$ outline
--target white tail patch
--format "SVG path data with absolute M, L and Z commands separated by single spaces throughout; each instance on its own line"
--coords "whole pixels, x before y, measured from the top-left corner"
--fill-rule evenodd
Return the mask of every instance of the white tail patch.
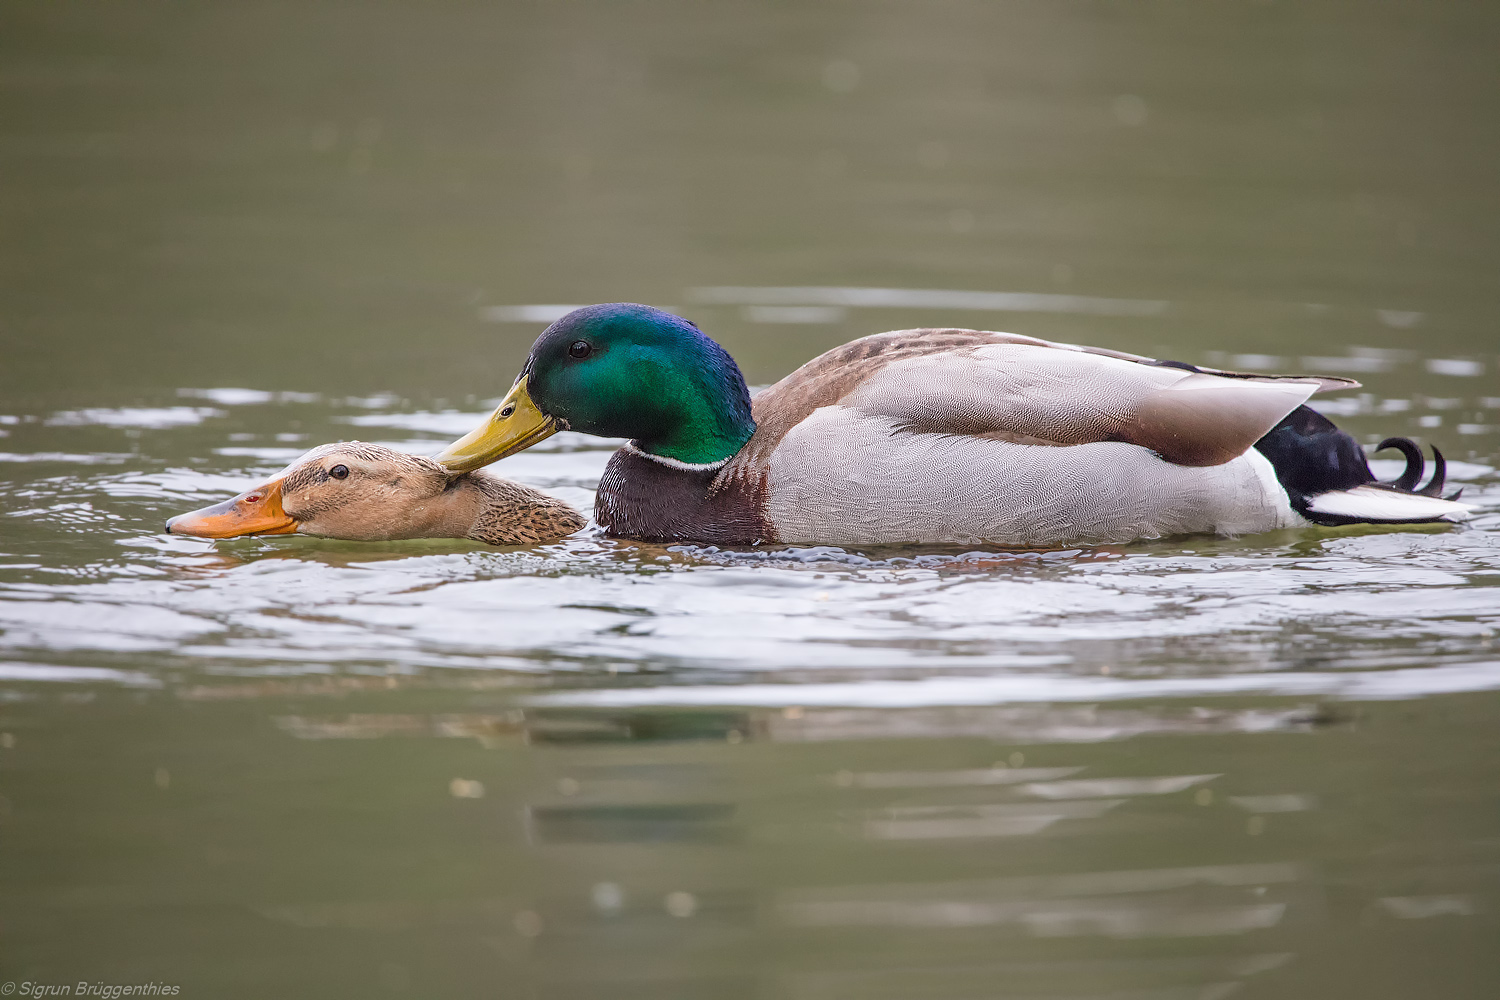
M 1473 508 L 1471 505 L 1418 494 L 1406 493 L 1365 485 L 1346 490 L 1323 493 L 1309 499 L 1308 510 L 1314 513 L 1348 518 L 1371 523 L 1395 523 L 1443 520 L 1450 521 L 1466 520 Z

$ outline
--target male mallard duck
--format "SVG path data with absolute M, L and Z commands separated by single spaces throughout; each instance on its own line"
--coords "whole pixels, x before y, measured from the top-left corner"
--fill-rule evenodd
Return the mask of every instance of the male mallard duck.
M 522 545 L 557 539 L 584 527 L 585 519 L 568 505 L 537 490 L 483 473 L 452 473 L 430 459 L 356 441 L 322 445 L 309 451 L 267 482 L 224 502 L 172 518 L 166 524 L 167 532 L 209 538 L 231 538 L 245 535 L 300 533 L 340 539 L 377 540 L 420 538 L 465 538 L 497 545 Z
M 533 445 L 562 428 L 631 440 L 611 458 L 598 487 L 595 517 L 611 534 L 642 539 L 732 543 L 991 543 L 1032 547 L 1072 542 L 1117 542 L 1187 533 L 1249 533 L 1308 524 L 1411 523 L 1462 519 L 1469 508 L 1440 497 L 1444 467 L 1439 453 L 1432 483 L 1414 493 L 1423 462 L 1410 441 L 1385 442 L 1408 455 L 1408 472 L 1394 484 L 1376 484 L 1358 442 L 1303 403 L 1318 390 L 1358 385 L 1344 378 L 1236 374 L 1010 334 L 958 329 L 921 329 L 875 334 L 826 352 L 751 399 L 737 365 L 720 346 L 682 318 L 639 304 L 606 304 L 578 309 L 549 326 L 537 340 L 514 386 L 488 421 L 435 457 L 450 470 L 471 470 Z

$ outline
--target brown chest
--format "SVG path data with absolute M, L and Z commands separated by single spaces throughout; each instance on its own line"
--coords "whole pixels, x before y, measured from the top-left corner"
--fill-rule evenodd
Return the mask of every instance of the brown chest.
M 598 485 L 594 517 L 611 535 L 654 541 L 685 541 L 716 544 L 750 544 L 774 539 L 764 516 L 764 477 L 722 474 L 723 470 L 683 470 L 668 466 L 623 448 L 613 455 Z

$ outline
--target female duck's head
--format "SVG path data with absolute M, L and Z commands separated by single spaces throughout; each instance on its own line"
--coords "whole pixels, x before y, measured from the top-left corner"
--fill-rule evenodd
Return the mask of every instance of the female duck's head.
M 452 471 L 470 470 L 525 449 L 563 428 L 601 436 L 630 438 L 641 451 L 674 464 L 708 468 L 733 456 L 755 432 L 748 391 L 740 371 L 725 350 L 685 320 L 645 305 L 614 303 L 578 309 L 549 326 L 537 340 L 514 387 L 486 422 L 443 451 L 436 459 Z
M 167 533 L 222 539 L 251 535 L 297 533 L 350 540 L 380 540 L 422 538 L 467 538 L 499 545 L 530 544 L 560 538 L 585 526 L 585 519 L 565 503 L 533 489 L 483 473 L 452 473 L 428 458 L 399 452 L 383 446 L 356 441 L 328 444 L 312 449 L 268 481 L 229 500 L 172 518 L 166 524 Z

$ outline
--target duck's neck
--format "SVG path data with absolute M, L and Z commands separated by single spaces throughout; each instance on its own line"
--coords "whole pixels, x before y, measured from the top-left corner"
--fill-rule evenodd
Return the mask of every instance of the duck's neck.
M 667 418 L 655 422 L 650 432 L 633 436 L 632 446 L 642 454 L 671 467 L 693 471 L 703 471 L 720 467 L 737 453 L 754 433 L 756 425 L 751 415 L 749 395 L 736 370 L 732 379 L 705 378 L 684 386 L 668 404 Z
M 697 473 L 714 472 L 725 466 L 739 449 L 737 448 L 718 458 L 700 462 L 686 461 L 671 455 L 647 450 L 647 446 L 638 440 L 631 440 L 625 446 L 625 450 L 632 454 L 655 463 L 666 468 L 684 472 Z M 721 449 L 698 449 L 688 453 L 706 457 L 711 454 L 718 454 Z M 679 449 L 678 454 L 684 453 Z
M 492 544 L 530 544 L 562 537 L 582 528 L 586 522 L 581 515 L 563 502 L 525 486 L 482 473 L 469 473 L 456 478 L 447 490 L 425 505 L 419 516 L 423 519 L 422 530 L 427 537 L 467 538 Z
M 611 458 L 598 485 L 594 509 L 595 520 L 612 535 L 646 540 L 728 544 L 749 544 L 773 539 L 764 511 L 765 477 L 731 466 L 729 470 L 682 468 L 681 463 L 669 464 L 632 446 L 618 450 Z

